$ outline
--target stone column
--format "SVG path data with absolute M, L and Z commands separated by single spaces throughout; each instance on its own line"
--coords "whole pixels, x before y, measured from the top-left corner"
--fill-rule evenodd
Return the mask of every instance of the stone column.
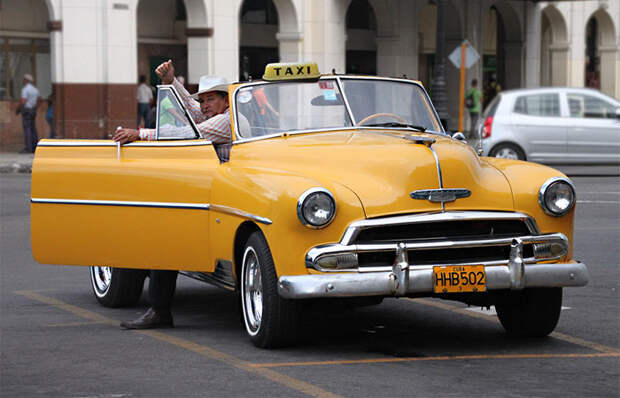
M 600 59 L 600 81 L 601 85 L 600 90 L 604 93 L 613 97 L 620 98 L 619 94 L 617 90 L 617 80 L 619 79 L 618 72 L 618 51 L 616 46 L 609 46 L 603 47 L 599 47 Z
M 525 48 L 526 52 L 525 57 L 525 78 L 524 83 L 525 87 L 536 87 L 540 85 L 541 79 L 540 70 L 541 72 L 541 40 L 542 34 L 541 30 L 542 14 L 541 8 L 538 4 L 528 2 L 526 5 L 525 15 L 526 27 Z
M 279 46 L 280 62 L 298 62 L 303 61 L 301 55 L 302 50 L 303 34 L 302 32 L 280 32 L 276 34 L 276 38 L 279 42 Z
M 187 40 L 188 68 L 187 84 L 198 84 L 200 76 L 204 75 L 209 73 L 209 39 L 213 34 L 213 30 L 206 28 L 188 28 L 186 31 Z
M 554 44 L 549 46 L 549 50 L 551 54 L 551 85 L 553 86 L 560 87 L 569 85 L 568 72 L 568 62 L 569 46 L 565 42 L 564 44 Z
M 432 87 L 432 99 L 444 129 L 449 130 L 449 117 L 447 99 L 445 73 L 445 64 L 446 60 L 445 47 L 445 31 L 444 22 L 445 4 L 446 0 L 436 0 L 437 10 L 437 15 L 436 46 L 434 72 Z

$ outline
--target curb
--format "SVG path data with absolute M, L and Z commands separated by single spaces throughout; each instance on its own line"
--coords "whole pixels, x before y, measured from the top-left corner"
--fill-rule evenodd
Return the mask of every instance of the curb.
M 32 165 L 30 164 L 22 164 L 18 163 L 14 162 L 16 163 L 10 163 L 0 164 L 0 173 L 26 173 L 30 174 L 31 173 Z

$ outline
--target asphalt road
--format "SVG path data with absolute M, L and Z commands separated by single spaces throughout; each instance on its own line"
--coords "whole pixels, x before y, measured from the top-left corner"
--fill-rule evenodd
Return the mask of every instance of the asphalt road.
M 507 338 L 495 315 L 453 302 L 434 300 L 386 299 L 381 305 L 346 311 L 335 308 L 315 308 L 304 317 L 305 336 L 297 347 L 269 351 L 252 347 L 243 330 L 236 296 L 186 278 L 180 278 L 174 309 L 176 328 L 153 331 L 120 331 L 118 321 L 137 317 L 148 304 L 143 300 L 137 308 L 111 309 L 100 307 L 92 295 L 87 268 L 36 264 L 31 255 L 29 233 L 29 174 L 0 175 L 0 397 L 257 397 L 261 396 L 392 397 L 620 397 L 620 270 L 620 177 L 574 177 L 579 198 L 576 222 L 575 257 L 588 264 L 592 280 L 587 287 L 564 289 L 564 307 L 557 330 L 548 338 L 529 340 Z

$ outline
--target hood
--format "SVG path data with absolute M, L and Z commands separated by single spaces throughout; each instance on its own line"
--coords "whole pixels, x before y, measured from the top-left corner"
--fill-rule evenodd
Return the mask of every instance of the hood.
M 293 135 L 286 137 L 262 140 L 235 146 L 231 154 L 231 163 L 240 161 L 252 163 L 256 160 L 256 167 L 286 171 L 305 176 L 327 183 L 337 182 L 349 188 L 359 197 L 368 218 L 396 214 L 441 211 L 441 204 L 411 198 L 410 193 L 415 190 L 438 189 L 439 185 L 437 162 L 433 153 L 427 146 L 404 138 L 411 133 L 399 133 L 392 131 L 376 131 L 362 130 Z M 433 138 L 437 141 L 432 146 L 440 161 L 444 188 L 466 188 L 472 191 L 472 196 L 446 204 L 446 210 L 513 210 L 513 202 L 509 184 L 498 170 L 483 162 L 469 146 L 448 137 L 426 134 L 415 134 L 419 136 Z

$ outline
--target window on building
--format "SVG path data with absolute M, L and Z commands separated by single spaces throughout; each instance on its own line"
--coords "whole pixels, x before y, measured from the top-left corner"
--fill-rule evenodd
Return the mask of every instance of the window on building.
M 272 0 L 245 0 L 241 10 L 241 23 L 256 24 L 278 25 L 278 13 Z
M 542 116 L 549 117 L 560 116 L 559 99 L 559 94 L 541 94 L 537 95 L 519 96 L 515 103 L 514 112 L 534 116 Z
M 0 100 L 15 100 L 20 98 L 21 89 L 23 84 L 23 76 L 27 73 L 32 75 L 35 79 L 35 84 L 38 88 L 43 98 L 48 97 L 51 92 L 51 67 L 49 49 L 49 40 L 43 39 L 0 37 Z
M 367 0 L 353 0 L 348 9 L 346 16 L 346 29 L 357 29 L 376 30 L 376 19 L 372 8 Z

